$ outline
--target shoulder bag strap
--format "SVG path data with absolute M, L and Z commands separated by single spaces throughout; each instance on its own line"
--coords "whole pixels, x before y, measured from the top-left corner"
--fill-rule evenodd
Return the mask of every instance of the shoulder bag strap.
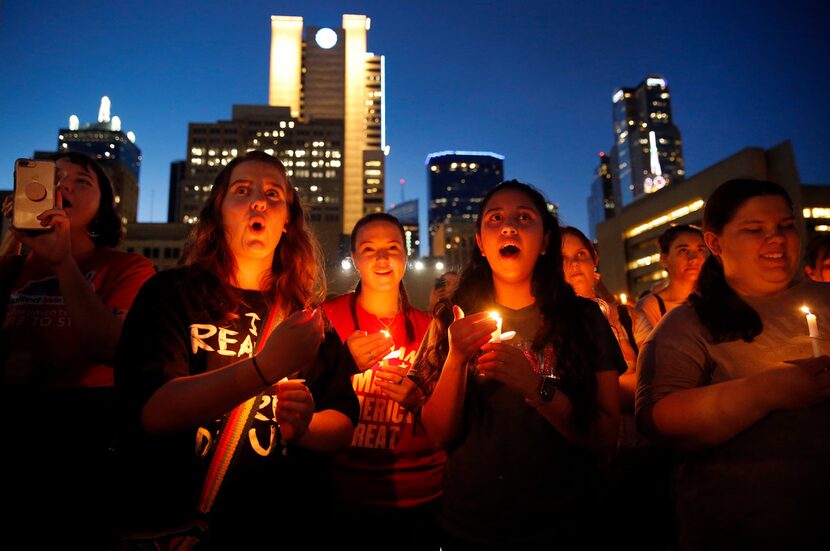
M 660 314 L 661 312 L 661 317 L 665 315 L 666 313 L 666 308 L 665 304 L 663 300 L 659 295 L 659 294 L 655 293 L 654 295 L 658 303 Z
M 244 402 L 235 408 L 226 416 L 221 429 L 218 443 L 210 462 L 203 485 L 198 505 L 199 512 L 206 515 L 211 509 L 223 480 L 236 454 L 241 437 L 249 426 L 255 413 L 254 407 L 264 393 L 260 393 Z M 282 311 L 277 308 L 271 308 L 266 322 L 257 340 L 256 353 L 260 350 L 270 333 L 283 319 Z

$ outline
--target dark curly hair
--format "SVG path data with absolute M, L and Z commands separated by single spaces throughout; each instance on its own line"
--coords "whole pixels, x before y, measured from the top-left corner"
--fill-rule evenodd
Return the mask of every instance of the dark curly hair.
M 286 190 L 286 199 L 288 206 L 288 220 L 274 255 L 271 276 L 263 292 L 271 304 L 283 308 L 289 313 L 299 309 L 319 304 L 325 295 L 325 280 L 323 276 L 320 251 L 316 238 L 308 231 L 300 198 L 289 181 Z M 206 294 L 213 301 L 211 312 L 227 317 L 232 315 L 239 301 L 231 286 L 236 268 L 236 261 L 227 243 L 222 219 L 221 208 L 229 187 L 231 174 L 235 167 L 245 162 L 255 161 L 267 163 L 275 167 L 285 176 L 286 172 L 284 165 L 277 158 L 260 151 L 251 151 L 230 161 L 215 178 L 207 201 L 200 214 L 199 221 L 191 233 L 185 246 L 183 261 L 185 265 L 203 268 L 221 281 L 219 289 L 210 289 L 219 295 Z

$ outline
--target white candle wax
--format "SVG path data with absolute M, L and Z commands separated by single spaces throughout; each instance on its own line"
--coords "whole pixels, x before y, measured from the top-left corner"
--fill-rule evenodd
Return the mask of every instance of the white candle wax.
M 817 319 L 815 315 L 811 313 L 807 313 L 806 317 L 808 326 L 808 332 L 810 337 L 816 338 L 819 336 L 817 324 Z
M 808 332 L 811 342 L 813 357 L 819 357 L 821 353 L 818 341 L 819 336 L 819 332 L 817 324 L 817 317 L 810 312 L 808 308 L 805 305 L 802 309 L 805 314 L 808 327 Z

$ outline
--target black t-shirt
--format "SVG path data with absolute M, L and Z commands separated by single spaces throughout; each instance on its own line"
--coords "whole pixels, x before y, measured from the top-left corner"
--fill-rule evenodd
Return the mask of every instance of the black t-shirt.
M 575 447 L 532 407 L 526 403 L 521 393 L 497 381 L 476 375 L 475 364 L 470 362 L 468 376 L 461 438 L 448 451 L 443 502 L 439 521 L 452 538 L 471 544 L 517 548 L 521 547 L 542 548 L 585 536 L 579 532 L 593 513 L 597 474 L 597 457 L 592 453 Z M 592 348 L 584 351 L 594 372 L 624 370 L 625 365 L 618 345 L 606 320 L 594 302 L 578 298 L 581 316 L 573 322 L 590 335 Z M 507 342 L 534 355 L 543 371 L 551 371 L 552 346 L 548 345 L 542 352 L 535 353 L 530 350 L 530 343 L 543 322 L 538 307 L 534 305 L 518 310 L 497 306 L 503 318 L 502 331 L 516 331 L 516 338 Z M 430 395 L 445 359 L 429 350 L 437 334 L 433 323 L 410 375 Z
M 211 279 L 195 267 L 160 272 L 142 288 L 125 323 L 116 363 L 116 385 L 123 400 L 125 434 L 122 452 L 130 483 L 133 503 L 127 510 L 129 528 L 145 528 L 173 524 L 193 516 L 208 465 L 217 441 L 222 419 L 167 436 L 148 436 L 140 428 L 140 412 L 149 397 L 170 379 L 222 368 L 248 357 L 256 350 L 256 339 L 268 316 L 268 308 L 261 292 L 236 290 L 241 300 L 236 311 L 237 317 L 229 322 L 217 321 L 205 305 Z M 214 539 L 249 537 L 253 539 L 274 537 L 267 523 L 282 518 L 301 524 L 310 516 L 309 508 L 326 509 L 330 489 L 328 456 L 291 445 L 284 455 L 274 414 L 275 396 L 267 392 L 258 398 L 252 423 L 240 441 L 239 448 L 209 516 Z M 317 411 L 330 409 L 340 411 L 356 422 L 359 407 L 345 369 L 341 342 L 334 330 L 327 331 L 316 361 L 301 374 L 312 393 Z M 293 518 L 293 512 L 305 510 L 307 514 Z

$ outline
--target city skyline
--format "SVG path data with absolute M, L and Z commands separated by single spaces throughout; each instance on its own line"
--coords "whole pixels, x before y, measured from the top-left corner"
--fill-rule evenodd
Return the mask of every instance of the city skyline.
M 69 10 L 61 3 L 48 0 L 36 4 L 4 3 L 0 15 L 0 67 L 6 84 L 0 96 L 2 166 L 7 166 L 0 188 L 11 188 L 13 159 L 56 148 L 58 132 L 75 113 L 82 123 L 95 121 L 100 96 L 107 95 L 125 130 L 133 130 L 142 153 L 139 221 L 165 221 L 170 163 L 186 157 L 188 123 L 227 119 L 233 104 L 267 104 L 270 15 L 297 15 L 316 25 L 338 28 L 342 13 L 365 14 L 373 20 L 367 50 L 386 55 L 387 127 L 386 207 L 401 200 L 400 180 L 405 180 L 404 195 L 426 210 L 427 154 L 443 150 L 490 150 L 505 155 L 505 176 L 533 183 L 560 207 L 562 222 L 587 230 L 586 203 L 599 151 L 606 151 L 613 142 L 610 101 L 615 88 L 636 83 L 652 72 L 663 75 L 671 88 L 675 123 L 682 134 L 687 177 L 748 146 L 770 147 L 790 138 L 804 183 L 824 183 L 823 148 L 829 137 L 830 107 L 821 96 L 830 86 L 830 78 L 815 60 L 827 59 L 828 48 L 820 39 L 828 8 L 798 1 L 784 6 L 769 2 L 646 7 L 599 1 L 588 6 L 521 1 L 509 5 L 477 2 L 445 3 L 309 2 L 300 7 L 282 2 L 249 2 L 231 12 L 219 2 L 205 2 L 193 13 L 186 3 L 150 1 L 134 7 L 80 1 Z

